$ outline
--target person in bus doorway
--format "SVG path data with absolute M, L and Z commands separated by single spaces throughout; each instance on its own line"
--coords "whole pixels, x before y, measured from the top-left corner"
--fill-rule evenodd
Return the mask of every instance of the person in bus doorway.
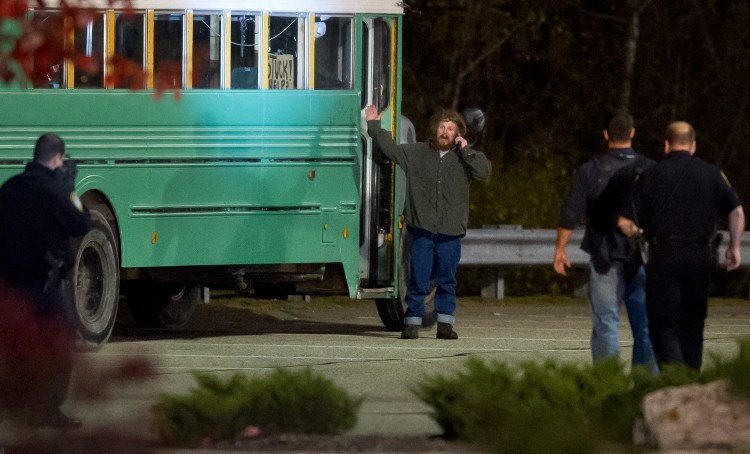
M 58 135 L 46 134 L 37 139 L 33 159 L 22 173 L 11 178 L 0 187 L 0 301 L 0 410 L 32 426 L 49 426 L 67 428 L 80 427 L 81 422 L 63 414 L 60 409 L 66 398 L 72 371 L 75 342 L 74 305 L 72 295 L 64 295 L 62 281 L 73 260 L 69 245 L 71 238 L 83 235 L 90 229 L 89 217 L 73 191 L 75 168 L 71 161 L 65 161 L 65 144 Z
M 401 339 L 417 339 L 424 312 L 424 300 L 430 289 L 430 281 L 432 275 L 436 288 L 434 303 L 437 316 L 437 339 L 457 339 L 458 335 L 453 329 L 456 304 L 456 274 L 461 252 L 460 239 L 466 234 L 469 205 L 469 187 L 471 182 L 488 179 L 491 171 L 491 163 L 483 153 L 470 148 L 465 138 L 466 126 L 463 118 L 456 111 L 444 110 L 437 113 L 430 119 L 431 140 L 412 144 L 396 144 L 390 132 L 381 127 L 381 115 L 375 106 L 366 106 L 365 113 L 369 135 L 384 154 L 394 161 L 405 171 L 407 184 L 404 214 L 406 227 L 412 235 L 410 273 L 406 298 L 405 328 L 401 334 Z
M 677 121 L 667 127 L 664 149 L 667 157 L 642 174 L 634 190 L 633 204 L 622 209 L 618 223 L 625 234 L 632 235 L 642 231 L 649 244 L 649 260 L 647 264 L 646 301 L 650 330 L 657 361 L 661 364 L 682 364 L 700 371 L 703 355 L 703 335 L 711 275 L 718 262 L 716 228 L 718 216 L 726 216 L 730 239 L 725 254 L 727 272 L 737 269 L 741 264 L 740 241 L 745 225 L 745 215 L 740 199 L 719 168 L 694 156 L 696 149 L 695 131 L 689 123 Z
M 645 270 L 636 250 L 618 228 L 616 215 L 621 206 L 630 202 L 633 186 L 638 174 L 654 162 L 636 153 L 630 145 L 635 133 L 633 118 L 628 113 L 618 113 L 610 118 L 603 132 L 608 150 L 583 164 L 579 169 L 564 201 L 557 230 L 553 267 L 558 274 L 564 275 L 571 264 L 565 248 L 573 231 L 580 222 L 585 221 L 585 231 L 581 248 L 590 254 L 588 294 L 592 321 L 591 347 L 593 363 L 597 363 L 619 355 L 618 327 L 621 304 L 625 304 L 633 338 L 632 365 L 646 365 L 654 373 L 658 371 L 648 329 L 648 321 L 645 303 Z

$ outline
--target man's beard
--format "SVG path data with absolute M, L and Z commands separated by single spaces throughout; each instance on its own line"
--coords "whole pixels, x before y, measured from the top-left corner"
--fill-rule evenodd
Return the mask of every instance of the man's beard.
M 453 148 L 455 139 L 450 141 L 450 136 L 442 137 L 444 136 L 437 136 L 435 143 L 436 148 L 440 151 L 447 151 Z

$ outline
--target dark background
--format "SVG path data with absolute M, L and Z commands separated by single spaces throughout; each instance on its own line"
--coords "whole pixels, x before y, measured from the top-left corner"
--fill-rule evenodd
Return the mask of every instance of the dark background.
M 518 224 L 526 228 L 555 228 L 563 196 L 578 165 L 607 148 L 601 132 L 610 113 L 627 109 L 636 120 L 635 149 L 658 161 L 663 157 L 663 131 L 672 120 L 686 120 L 697 129 L 698 157 L 721 166 L 744 202 L 750 199 L 750 175 L 746 170 L 750 158 L 744 149 L 750 137 L 750 2 L 741 0 L 490 0 L 407 0 L 404 24 L 403 113 L 415 123 L 419 141 L 427 138 L 427 119 L 436 109 L 478 106 L 486 112 L 487 125 L 478 145 L 494 163 L 491 181 L 473 185 L 470 228 L 501 224 Z M 569 287 L 569 282 L 534 270 L 522 270 L 522 279 L 510 279 L 532 292 Z M 732 283 L 722 282 L 717 292 L 737 286 Z

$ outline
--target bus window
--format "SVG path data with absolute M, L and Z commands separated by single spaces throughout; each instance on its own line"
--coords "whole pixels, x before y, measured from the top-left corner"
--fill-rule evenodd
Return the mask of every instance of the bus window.
M 352 89 L 352 18 L 346 17 L 318 16 L 314 25 L 315 47 L 315 89 Z
M 193 88 L 220 88 L 221 44 L 222 16 L 217 14 L 201 14 L 195 13 L 193 17 L 193 39 L 192 84 Z
M 246 14 L 236 14 L 231 16 L 231 89 L 257 89 L 259 77 L 258 70 L 258 62 L 259 58 L 258 47 L 258 34 L 260 31 L 260 15 Z
M 53 12 L 45 12 L 35 11 L 33 18 L 33 28 L 36 30 L 43 30 L 47 35 L 59 37 L 59 42 L 61 47 L 60 52 L 36 52 L 34 55 L 34 61 L 35 71 L 42 76 L 34 80 L 34 88 L 60 88 L 65 86 L 65 68 L 62 48 L 64 40 L 63 22 L 59 13 Z M 55 59 L 50 58 L 56 53 L 59 57 Z
M 143 68 L 144 66 L 144 45 L 145 15 L 140 13 L 124 14 L 118 12 L 115 16 L 115 54 L 120 57 L 129 61 Z M 118 78 L 114 83 L 114 88 L 145 88 L 143 78 L 135 75 L 128 75 L 131 77 L 139 77 L 139 80 L 130 80 L 127 75 L 123 78 Z
M 104 88 L 104 16 L 100 14 L 93 17 L 81 27 L 76 27 L 73 41 L 75 45 L 77 53 L 86 59 L 78 59 L 75 63 L 75 67 L 74 72 L 75 76 L 74 83 L 75 88 Z
M 304 16 L 270 16 L 269 21 L 269 26 L 268 85 L 270 89 L 284 89 L 305 88 L 305 28 L 306 20 Z
M 154 44 L 153 69 L 155 77 L 159 78 L 162 88 L 182 88 L 183 58 L 183 14 L 173 13 L 155 13 L 154 18 Z
M 391 55 L 391 39 L 390 28 L 388 24 L 385 20 L 379 18 L 374 21 L 374 53 L 372 73 L 373 81 L 373 96 L 372 101 L 379 111 L 383 111 L 389 105 L 390 87 Z
M 104 88 L 104 22 L 103 13 L 90 18 L 83 26 L 77 26 L 74 35 L 74 44 L 77 53 L 85 58 L 85 60 L 76 59 L 74 70 L 74 88 Z

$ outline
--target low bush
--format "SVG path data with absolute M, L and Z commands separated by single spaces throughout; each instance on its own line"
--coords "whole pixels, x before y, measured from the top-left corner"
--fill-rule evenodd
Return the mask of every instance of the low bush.
M 239 373 L 224 381 L 210 374 L 202 373 L 194 374 L 199 386 L 186 395 L 162 395 L 154 408 L 156 431 L 160 439 L 166 444 L 174 446 L 196 446 L 202 439 L 221 440 L 231 439 L 248 426 L 257 426 L 263 429 L 305 433 L 338 434 L 350 429 L 356 424 L 358 411 L 363 399 L 351 397 L 331 381 L 307 368 L 298 372 L 278 369 L 263 378 L 250 378 Z
M 750 340 L 741 340 L 739 344 L 739 355 L 728 361 L 713 356 L 713 363 L 701 373 L 681 365 L 664 366 L 659 375 L 652 375 L 646 367 L 635 367 L 628 373 L 622 363 L 614 359 L 591 366 L 561 364 L 551 361 L 540 363 L 528 361 L 513 366 L 503 363 L 488 364 L 478 359 L 469 359 L 465 369 L 450 377 L 432 376 L 424 378 L 414 389 L 415 395 L 433 408 L 433 417 L 448 438 L 457 438 L 477 443 L 489 452 L 582 454 L 599 452 L 606 442 L 631 443 L 634 420 L 640 416 L 642 399 L 648 393 L 660 388 L 691 383 L 704 383 L 723 377 L 729 378 L 737 391 L 750 394 Z

